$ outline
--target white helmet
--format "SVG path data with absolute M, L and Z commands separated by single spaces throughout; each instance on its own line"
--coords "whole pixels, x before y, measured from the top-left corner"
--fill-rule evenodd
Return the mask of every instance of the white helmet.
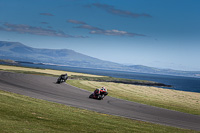
M 106 91 L 108 90 L 104 87 L 102 87 L 102 90 Z

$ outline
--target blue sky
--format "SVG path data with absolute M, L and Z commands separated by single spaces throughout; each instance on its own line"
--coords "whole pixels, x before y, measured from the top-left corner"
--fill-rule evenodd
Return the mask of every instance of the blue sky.
M 9 41 L 20 42 L 26 45 L 36 48 L 67 49 L 71 49 L 77 52 L 81 53 L 104 60 L 125 64 L 136 65 L 143 65 L 161 68 L 169 68 L 179 70 L 187 70 L 200 71 L 200 62 L 198 59 L 200 56 L 200 0 L 56 0 L 0 0 L 0 41 Z

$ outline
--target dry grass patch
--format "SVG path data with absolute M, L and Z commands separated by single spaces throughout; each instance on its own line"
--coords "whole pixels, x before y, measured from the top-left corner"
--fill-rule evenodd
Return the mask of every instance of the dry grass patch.
M 104 77 L 102 76 L 95 75 L 89 74 L 80 73 L 65 71 L 58 70 L 46 69 L 42 69 L 32 68 L 22 67 L 14 66 L 0 65 L 0 69 L 6 71 L 20 71 L 33 72 L 44 73 L 54 75 L 59 75 L 67 73 L 69 76 L 74 75 L 84 76 L 93 77 Z
M 138 102 L 155 106 L 171 109 L 189 113 L 196 114 L 200 115 L 200 93 L 189 92 L 166 89 L 154 87 L 142 86 L 126 84 L 107 82 L 106 82 L 86 81 L 78 81 L 83 85 L 87 86 L 90 88 L 99 88 L 105 85 L 108 90 L 109 94 L 109 95 L 127 100 L 132 101 Z

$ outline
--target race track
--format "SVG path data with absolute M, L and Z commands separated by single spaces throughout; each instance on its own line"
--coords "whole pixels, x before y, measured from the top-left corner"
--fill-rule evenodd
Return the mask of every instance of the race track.
M 122 100 L 107 96 L 104 100 L 100 100 L 90 99 L 87 97 L 92 93 L 66 84 L 65 83 L 61 84 L 55 84 L 57 78 L 44 76 L 24 74 L 7 72 L 0 71 L 0 89 L 36 98 L 59 103 L 72 106 L 95 111 L 103 113 L 121 116 L 137 120 L 147 121 L 149 122 L 172 126 L 177 127 L 191 129 L 200 131 L 200 116 L 192 115 L 184 113 L 159 108 L 141 104 Z

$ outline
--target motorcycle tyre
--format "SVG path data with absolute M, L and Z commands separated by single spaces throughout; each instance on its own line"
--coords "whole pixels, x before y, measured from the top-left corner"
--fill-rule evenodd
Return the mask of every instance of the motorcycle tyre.
M 89 98 L 93 98 L 93 94 L 92 93 L 89 97 Z

